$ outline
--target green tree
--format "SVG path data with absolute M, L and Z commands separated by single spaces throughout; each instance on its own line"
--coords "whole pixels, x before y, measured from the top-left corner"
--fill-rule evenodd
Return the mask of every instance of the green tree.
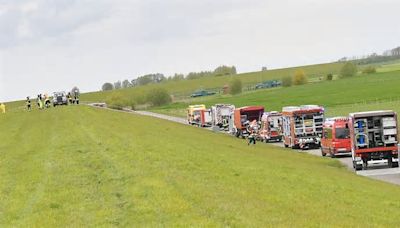
M 350 62 L 347 62 L 342 68 L 340 72 L 341 77 L 350 77 L 355 76 L 358 71 L 357 67 L 354 63 Z
M 130 84 L 129 80 L 124 80 L 122 83 L 122 88 L 126 88 L 131 87 L 131 82 Z
M 285 76 L 287 77 L 282 78 L 282 86 L 284 87 L 288 87 L 292 86 L 292 78 L 289 76 Z
M 304 71 L 300 69 L 298 71 L 297 69 L 293 77 L 293 84 L 296 85 L 302 85 L 307 83 L 308 81 L 307 77 Z
M 152 90 L 147 94 L 146 101 L 149 103 L 153 106 L 159 106 L 168 104 L 172 102 L 171 96 L 170 95 L 166 89 L 162 88 L 157 88 Z
M 104 83 L 102 87 L 102 91 L 106 91 L 113 90 L 114 89 L 114 85 L 112 83 L 106 82 L 108 83 Z
M 376 73 L 376 68 L 372 66 L 369 66 L 365 68 L 362 70 L 363 75 L 364 74 L 371 74 Z
M 239 94 L 242 92 L 242 81 L 240 79 L 236 78 L 237 79 L 233 79 L 230 83 L 229 90 L 230 94 L 234 95 Z
M 224 66 L 220 66 L 215 69 L 213 73 L 216 76 L 233 75 L 237 74 L 237 72 L 235 66 L 230 67 L 228 66 L 222 65 Z

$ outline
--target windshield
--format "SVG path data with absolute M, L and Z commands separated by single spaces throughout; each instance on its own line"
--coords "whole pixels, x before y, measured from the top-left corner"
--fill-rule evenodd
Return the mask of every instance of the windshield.
M 350 133 L 349 128 L 337 128 L 334 130 L 336 131 L 335 136 L 337 139 L 346 139 L 350 138 Z

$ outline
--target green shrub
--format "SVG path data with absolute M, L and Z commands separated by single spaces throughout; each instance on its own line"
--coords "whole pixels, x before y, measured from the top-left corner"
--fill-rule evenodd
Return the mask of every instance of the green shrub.
M 242 81 L 240 79 L 236 78 L 237 79 L 233 79 L 230 83 L 229 90 L 230 94 L 234 95 L 239 94 L 242 92 Z
M 292 78 L 289 76 L 282 78 L 282 86 L 284 87 L 288 87 L 292 86 Z
M 333 74 L 329 73 L 331 74 L 329 74 L 326 76 L 326 80 L 331 81 L 333 80 Z
M 301 70 L 296 70 L 296 71 L 293 77 L 293 84 L 296 85 L 300 85 L 307 84 L 308 81 L 307 76 L 306 76 L 304 71 L 300 69 Z
M 106 102 L 108 107 L 113 109 L 122 110 L 125 106 L 126 108 L 128 101 L 120 94 L 116 93 L 114 94 L 113 94 L 108 98 Z
M 369 66 L 365 68 L 362 70 L 363 75 L 364 74 L 371 74 L 376 73 L 376 68 L 373 66 Z
M 150 91 L 149 91 L 146 97 L 146 101 L 153 106 L 160 106 L 168 104 L 172 102 L 171 96 L 167 90 L 163 88 L 156 88 Z
M 358 71 L 357 66 L 351 62 L 347 62 L 342 68 L 340 73 L 341 77 L 351 77 L 356 75 Z

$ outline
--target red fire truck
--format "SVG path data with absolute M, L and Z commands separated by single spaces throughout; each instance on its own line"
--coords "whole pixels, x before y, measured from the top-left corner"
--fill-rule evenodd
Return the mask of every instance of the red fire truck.
M 285 147 L 290 147 L 295 149 L 299 148 L 302 149 L 319 148 L 323 130 L 324 112 L 324 108 L 320 106 L 314 105 L 306 105 L 302 106 L 296 106 L 284 107 L 282 111 L 283 137 Z
M 387 161 L 388 167 L 398 167 L 399 162 L 398 155 L 398 131 L 397 116 L 396 112 L 390 111 L 373 111 L 369 112 L 350 113 L 349 124 L 350 132 L 353 167 L 357 170 L 366 169 L 371 164 L 381 164 Z
M 323 125 L 323 136 L 321 140 L 321 152 L 322 156 L 326 156 L 328 153 L 331 157 L 335 157 L 337 155 L 351 154 L 350 137 L 349 122 L 349 118 L 345 117 L 335 117 L 333 118 L 326 119 Z
M 276 141 L 281 141 L 282 139 L 282 114 L 278 112 L 274 111 L 270 111 L 272 112 L 268 112 L 264 113 L 261 119 L 261 127 L 259 136 L 262 142 L 263 141 L 267 142 Z
M 249 135 L 249 131 L 250 123 L 256 120 L 257 122 L 261 121 L 261 118 L 264 112 L 264 107 L 260 106 L 246 106 L 248 107 L 243 107 L 235 109 L 234 114 L 234 128 L 232 133 L 237 137 L 241 137 L 245 138 Z

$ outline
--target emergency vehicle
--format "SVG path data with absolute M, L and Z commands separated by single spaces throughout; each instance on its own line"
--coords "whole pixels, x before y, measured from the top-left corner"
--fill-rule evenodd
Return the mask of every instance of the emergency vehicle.
M 261 118 L 264 112 L 264 107 L 260 106 L 245 106 L 247 107 L 243 107 L 235 109 L 234 114 L 234 127 L 232 132 L 236 137 L 240 137 L 244 138 L 248 137 L 250 131 L 250 127 L 255 128 L 255 126 L 250 126 L 250 124 L 256 120 L 257 124 L 261 121 Z
M 294 149 L 300 148 L 301 149 L 319 148 L 323 130 L 324 112 L 324 108 L 320 106 L 314 105 L 305 105 L 303 106 L 296 106 L 284 107 L 282 111 L 283 136 L 284 146 L 286 147 L 290 147 Z
M 217 128 L 220 130 L 228 131 L 229 127 L 229 121 L 233 118 L 235 107 L 234 105 L 226 104 L 217 104 L 211 107 L 212 125 L 212 126 Z
M 350 132 L 353 167 L 357 170 L 367 169 L 368 165 L 387 163 L 389 167 L 398 167 L 398 132 L 397 113 L 392 111 L 371 111 L 369 112 L 350 113 L 349 118 L 349 124 Z
M 264 113 L 261 119 L 261 127 L 259 135 L 260 140 L 263 141 L 267 142 L 276 141 L 281 141 L 282 139 L 282 114 L 276 111 L 270 111 L 272 112 L 268 112 Z
M 321 152 L 322 156 L 326 156 L 327 153 L 332 157 L 339 155 L 345 155 L 343 154 L 351 155 L 350 137 L 349 122 L 349 117 L 335 117 L 333 118 L 326 119 L 323 125 L 323 136 L 321 140 Z
M 211 126 L 212 119 L 211 116 L 211 110 L 207 109 L 206 109 L 205 105 L 201 104 L 203 105 L 190 105 L 187 110 L 187 117 L 188 123 L 192 125 L 196 125 L 202 127 L 207 127 Z

